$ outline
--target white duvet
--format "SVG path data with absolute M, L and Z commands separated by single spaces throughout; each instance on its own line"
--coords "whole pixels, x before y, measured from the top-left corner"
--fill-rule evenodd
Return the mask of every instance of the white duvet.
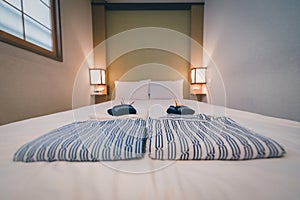
M 106 113 L 107 109 L 120 102 L 109 102 L 22 121 L 6 125 L 0 127 L 0 199 L 60 199 L 64 200 L 73 199 L 211 199 L 290 199 L 300 199 L 300 123 L 292 121 L 269 117 L 211 105 L 194 101 L 185 100 L 182 103 L 196 110 L 196 113 L 203 113 L 215 116 L 225 115 L 233 119 L 240 124 L 262 135 L 272 138 L 281 144 L 287 152 L 282 158 L 241 161 L 168 161 L 152 160 L 146 155 L 143 159 L 137 160 L 102 162 L 39 162 L 31 163 L 13 162 L 13 155 L 19 147 L 31 140 L 56 128 L 75 121 L 99 118 L 100 119 L 114 118 Z M 138 111 L 137 115 L 130 117 L 140 117 L 144 118 L 148 116 L 157 117 L 164 115 L 169 105 L 173 104 L 173 100 L 158 100 L 144 101 L 135 101 L 134 106 Z

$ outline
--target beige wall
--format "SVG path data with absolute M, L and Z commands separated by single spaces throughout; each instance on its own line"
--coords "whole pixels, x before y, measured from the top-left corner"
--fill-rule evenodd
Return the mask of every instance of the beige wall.
M 203 59 L 202 57 L 203 53 L 203 49 L 201 48 L 199 48 L 199 43 L 203 48 L 203 30 L 204 10 L 204 6 L 202 5 L 193 5 L 191 8 L 190 35 L 191 38 L 197 42 L 198 43 L 195 43 L 191 42 L 191 61 L 192 59 L 194 65 L 197 65 L 195 66 L 191 66 L 192 68 L 195 67 L 204 67 L 203 64 Z
M 146 11 L 148 10 L 141 10 L 137 11 L 106 11 L 107 23 L 107 37 L 110 37 L 118 33 L 135 28 L 142 27 L 160 27 L 172 29 L 188 35 L 190 34 L 190 11 L 186 10 L 168 10 L 160 11 L 152 10 Z
M 175 80 L 184 79 L 184 90 L 183 94 L 185 98 L 189 98 L 189 83 L 187 79 L 189 71 L 189 63 L 184 59 L 172 53 L 163 50 L 147 49 L 143 49 L 128 53 L 120 57 L 108 67 L 109 80 L 110 92 L 109 97 L 113 99 L 114 97 L 114 80 L 131 81 L 137 81 L 147 79 L 163 81 L 168 80 Z
M 106 67 L 106 50 L 105 45 L 102 45 L 106 38 L 106 17 L 105 6 L 101 5 L 96 5 L 98 6 L 92 6 L 92 13 L 93 33 L 94 61 L 94 67 L 97 68 L 101 68 L 105 69 Z M 97 46 L 102 46 L 98 49 Z
M 193 5 L 191 10 L 130 10 L 120 11 L 122 10 L 105 11 L 104 5 L 93 5 L 93 30 L 94 44 L 99 46 L 94 51 L 96 67 L 107 68 L 109 92 L 109 98 L 114 98 L 114 80 L 125 80 L 130 81 L 143 79 L 162 80 L 172 80 L 182 78 L 184 79 L 184 97 L 189 99 L 189 77 L 191 62 L 196 66 L 202 66 L 203 23 L 203 5 Z M 106 30 L 106 45 L 99 44 L 103 39 L 103 30 Z M 106 60 L 106 66 L 101 65 L 102 60 Z M 166 30 L 160 30 L 148 27 L 158 27 Z M 190 36 L 197 42 L 190 42 Z M 140 69 L 141 65 L 144 70 L 132 70 L 136 68 Z M 147 27 L 147 30 L 139 29 Z M 165 66 L 164 70 L 161 66 Z M 148 70 L 155 70 L 154 72 Z
M 15 121 L 65 110 L 72 108 L 72 102 L 75 107 L 89 104 L 89 98 L 88 71 L 77 76 L 77 72 L 87 70 L 90 61 L 85 62 L 85 59 L 92 49 L 92 32 L 91 9 L 90 1 L 84 0 L 64 0 L 60 1 L 61 7 L 61 20 L 63 48 L 63 62 L 58 62 L 16 47 L 0 42 L 0 124 L 3 124 Z M 76 83 L 74 93 L 75 97 L 73 99 L 73 89 L 74 83 Z M 76 75 L 78 79 L 75 81 Z
M 121 79 L 124 74 L 129 71 L 132 73 L 141 73 L 140 71 L 130 70 L 141 65 L 148 66 L 150 65 L 143 65 L 149 63 L 153 63 L 154 68 L 150 70 L 158 70 L 149 74 L 145 68 L 144 74 L 134 74 L 133 76 L 139 77 L 141 79 L 148 78 L 154 80 L 170 80 L 170 73 L 160 74 L 164 71 L 159 70 L 160 68 L 154 66 L 161 66 L 158 64 L 162 64 L 176 70 L 183 78 L 187 79 L 189 68 L 189 62 L 176 54 L 158 49 L 154 49 L 144 48 L 146 49 L 135 50 L 122 55 L 108 66 L 108 78 L 110 91 L 110 98 L 113 93 L 114 87 L 114 81 Z M 107 38 L 114 36 L 117 34 L 130 29 L 145 27 L 160 27 L 174 30 L 189 36 L 190 34 L 190 11 L 107 11 Z M 115 51 L 119 50 L 119 46 L 114 47 L 107 44 L 107 51 L 108 63 L 110 63 L 110 57 Z M 186 53 L 189 55 L 190 44 L 189 44 L 188 39 L 180 48 L 185 49 Z M 188 91 L 188 82 L 185 80 L 185 91 Z M 148 36 L 146 34 L 143 39 L 146 41 Z M 184 94 L 186 98 L 189 93 L 186 92 Z

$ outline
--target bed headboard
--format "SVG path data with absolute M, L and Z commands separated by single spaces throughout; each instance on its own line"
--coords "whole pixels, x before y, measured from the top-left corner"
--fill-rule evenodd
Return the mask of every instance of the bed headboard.
M 189 98 L 189 80 L 188 82 L 189 66 L 181 65 L 180 67 L 176 67 L 172 66 L 172 67 L 162 64 L 156 63 L 148 63 L 146 64 L 142 64 L 137 66 L 129 67 L 120 67 L 120 65 L 111 65 L 108 69 L 107 67 L 108 75 L 109 97 L 114 100 L 114 80 L 127 81 L 138 81 L 146 79 L 150 79 L 154 81 L 166 81 L 170 80 L 172 81 L 177 80 L 184 79 L 183 88 L 183 94 L 184 98 Z

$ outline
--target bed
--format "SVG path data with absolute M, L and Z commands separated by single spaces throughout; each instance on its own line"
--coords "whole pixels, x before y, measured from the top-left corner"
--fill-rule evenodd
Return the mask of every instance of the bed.
M 81 162 L 77 160 L 60 161 L 56 160 L 36 161 L 30 160 L 26 162 L 14 160 L 16 153 L 23 145 L 52 131 L 71 124 L 81 122 L 91 122 L 119 120 L 144 120 L 144 126 L 148 126 L 153 119 L 162 119 L 168 117 L 166 111 L 170 105 L 174 105 L 174 99 L 157 96 L 149 99 L 148 92 L 143 93 L 143 87 L 138 87 L 139 89 L 133 105 L 138 112 L 134 115 L 124 115 L 116 117 L 108 114 L 107 110 L 120 103 L 122 95 L 117 93 L 115 100 L 40 117 L 30 119 L 5 125 L 0 127 L 0 199 L 7 199 L 134 199 L 252 199 L 299 199 L 300 195 L 300 136 L 300 122 L 285 120 L 213 105 L 192 100 L 178 98 L 181 104 L 188 106 L 195 111 L 194 116 L 217 117 L 222 116 L 232 120 L 242 127 L 265 138 L 269 138 L 282 148 L 275 158 L 244 159 L 240 160 L 230 159 L 182 159 L 179 155 L 162 158 L 151 152 L 151 133 L 146 137 L 147 141 L 144 145 L 146 149 L 140 148 L 139 154 L 123 159 L 103 159 L 85 160 Z M 180 120 L 184 120 L 185 116 L 176 116 Z M 174 96 L 180 97 L 181 93 Z M 145 85 L 145 81 L 139 84 Z

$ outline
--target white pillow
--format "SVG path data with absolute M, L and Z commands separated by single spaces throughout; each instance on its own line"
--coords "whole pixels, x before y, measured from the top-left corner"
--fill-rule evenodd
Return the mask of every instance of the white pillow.
M 115 99 L 139 99 L 149 99 L 149 84 L 150 80 L 141 80 L 143 81 L 133 82 L 115 81 Z
M 179 99 L 183 99 L 183 79 L 175 81 L 151 81 L 149 85 L 150 99 L 171 99 L 175 98 Z

